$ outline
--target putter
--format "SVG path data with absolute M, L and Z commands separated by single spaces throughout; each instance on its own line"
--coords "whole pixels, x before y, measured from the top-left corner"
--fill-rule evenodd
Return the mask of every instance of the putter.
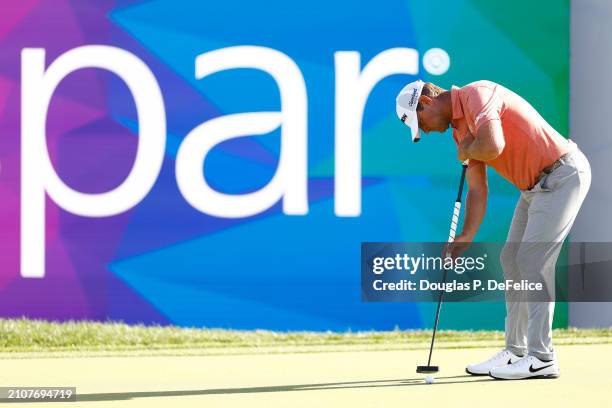
M 450 230 L 449 232 L 448 243 L 454 242 L 462 203 L 462 196 L 465 177 L 468 165 L 467 161 L 462 164 L 462 172 L 457 196 L 454 207 Z M 439 317 L 444 291 L 441 290 L 439 294 L 431 342 L 429 352 L 428 362 L 426 366 L 417 366 L 416 373 L 435 373 L 439 371 L 439 367 L 431 365 L 432 354 L 439 318 Z M 446 282 L 447 270 L 444 269 L 442 281 L 443 285 Z

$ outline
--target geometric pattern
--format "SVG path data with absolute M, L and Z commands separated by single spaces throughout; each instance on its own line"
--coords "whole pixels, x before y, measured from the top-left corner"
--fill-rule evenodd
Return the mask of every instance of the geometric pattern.
M 402 124 L 395 118 L 394 97 L 404 84 L 418 77 L 448 87 L 486 78 L 504 84 L 528 99 L 558 131 L 567 134 L 569 43 L 569 6 L 550 1 L 501 3 L 482 0 L 440 0 L 425 2 L 390 0 L 357 6 L 348 0 L 289 3 L 278 0 L 266 2 L 137 1 L 25 0 L 4 5 L 0 21 L 0 155 L 3 170 L 0 176 L 0 220 L 4 250 L 0 252 L 0 316 L 54 319 L 87 319 L 243 329 L 306 330 L 357 330 L 430 327 L 434 304 L 362 303 L 360 291 L 360 243 L 364 241 L 439 241 L 445 239 L 460 169 L 449 133 L 427 135 L 419 145 L 412 145 Z M 108 44 L 127 50 L 142 59 L 155 75 L 165 98 L 168 143 L 160 176 L 149 194 L 135 208 L 114 217 L 88 218 L 69 214 L 47 198 L 46 273 L 45 279 L 21 279 L 19 266 L 20 206 L 20 52 L 25 47 L 45 47 L 47 65 L 67 50 L 86 44 Z M 283 215 L 280 202 L 258 216 L 241 219 L 221 219 L 197 212 L 179 193 L 174 172 L 176 152 L 184 136 L 200 123 L 223 114 L 279 110 L 279 94 L 271 77 L 253 70 L 226 71 L 197 81 L 194 76 L 194 58 L 204 52 L 234 45 L 258 45 L 280 50 L 295 61 L 305 78 L 308 95 L 309 214 L 302 216 Z M 107 71 L 84 69 L 67 76 L 54 94 L 47 119 L 47 141 L 52 163 L 63 180 L 72 188 L 89 193 L 108 191 L 122 182 L 132 165 L 137 145 L 137 115 L 126 85 Z M 340 219 L 333 212 L 334 114 L 334 51 L 358 50 L 364 64 L 383 50 L 395 47 L 416 48 L 421 55 L 430 48 L 441 47 L 451 56 L 450 70 L 433 78 L 421 66 L 419 76 L 395 75 L 382 80 L 371 93 L 364 115 L 362 149 L 362 216 Z M 211 186 L 228 193 L 252 192 L 267 183 L 277 167 L 279 131 L 223 142 L 212 150 L 203 166 Z M 478 241 L 504 241 L 518 192 L 490 170 L 490 204 Z M 504 305 L 445 304 L 441 328 L 502 328 Z

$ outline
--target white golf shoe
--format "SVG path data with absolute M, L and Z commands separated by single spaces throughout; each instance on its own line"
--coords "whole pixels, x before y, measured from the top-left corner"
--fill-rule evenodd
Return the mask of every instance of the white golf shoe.
M 465 368 L 467 373 L 473 375 L 489 375 L 490 370 L 496 367 L 502 367 L 507 366 L 521 359 L 521 357 L 516 355 L 509 350 L 505 349 L 493 355 L 490 359 L 483 362 L 476 364 L 469 365 Z
M 558 364 L 556 359 L 549 361 L 543 361 L 536 357 L 529 355 L 512 364 L 499 367 L 492 368 L 490 372 L 490 376 L 496 379 L 506 379 L 510 380 L 515 379 L 540 378 L 554 378 L 558 377 L 560 373 Z

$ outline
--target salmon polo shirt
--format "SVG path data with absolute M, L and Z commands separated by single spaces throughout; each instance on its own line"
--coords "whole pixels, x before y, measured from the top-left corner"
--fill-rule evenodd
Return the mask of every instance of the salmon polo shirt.
M 477 81 L 460 88 L 453 86 L 451 92 L 453 138 L 458 145 L 468 131 L 476 138 L 478 130 L 484 123 L 493 120 L 501 121 L 505 143 L 505 147 L 499 156 L 485 163 L 521 190 L 528 190 L 535 184 L 542 170 L 553 163 L 569 151 L 570 143 L 549 125 L 530 104 L 518 95 L 498 84 L 488 81 Z

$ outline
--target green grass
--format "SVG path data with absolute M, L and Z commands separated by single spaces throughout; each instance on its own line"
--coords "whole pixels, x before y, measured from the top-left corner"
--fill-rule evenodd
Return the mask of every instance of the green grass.
M 427 348 L 432 332 L 425 330 L 374 332 L 277 332 L 261 330 L 247 331 L 212 329 L 184 328 L 165 326 L 128 325 L 124 323 L 76 321 L 58 323 L 38 320 L 18 319 L 0 319 L 0 352 L 9 353 L 20 352 L 88 351 L 155 350 L 175 350 L 180 349 L 203 350 L 238 349 L 252 348 L 264 350 L 283 348 L 346 346 L 358 346 L 380 348 Z M 504 333 L 497 331 L 445 331 L 439 332 L 436 338 L 437 347 L 455 348 L 478 347 L 501 344 Z M 612 343 L 612 328 L 608 329 L 560 329 L 553 332 L 556 344 Z

